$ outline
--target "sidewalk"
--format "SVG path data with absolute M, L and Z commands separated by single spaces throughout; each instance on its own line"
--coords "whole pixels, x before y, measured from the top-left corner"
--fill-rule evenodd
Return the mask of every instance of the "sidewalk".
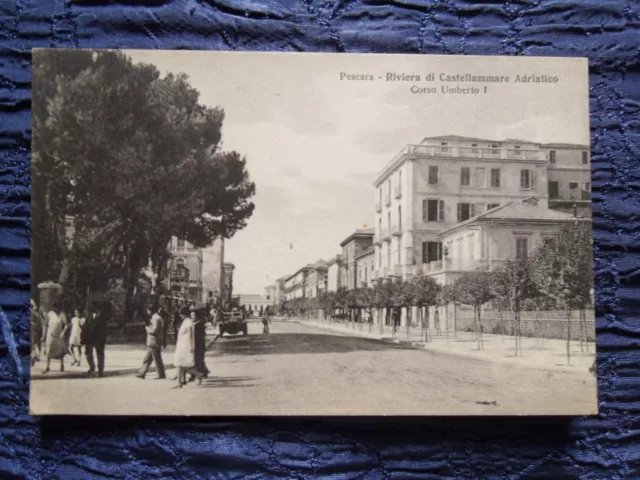
M 128 344 L 107 344 L 105 348 L 105 366 L 104 377 L 134 375 L 140 370 L 146 351 L 145 345 L 141 343 L 132 343 Z M 41 356 L 40 360 L 31 369 L 30 380 L 35 380 L 87 378 L 88 367 L 83 347 L 83 353 L 80 366 L 71 366 L 72 356 L 65 356 L 65 372 L 59 372 L 60 362 L 52 359 L 49 372 L 45 374 L 42 373 L 46 367 L 46 360 Z M 165 369 L 169 370 L 174 368 L 173 361 L 174 345 L 168 345 L 162 352 Z M 208 350 L 218 337 L 207 333 L 206 347 Z M 147 374 L 151 379 L 155 377 L 156 369 L 153 365 Z
M 582 351 L 579 342 L 571 341 L 571 364 L 567 364 L 566 340 L 522 337 L 521 342 L 521 352 L 517 358 L 514 354 L 514 337 L 491 334 L 483 334 L 484 350 L 480 351 L 473 332 L 449 332 L 448 336 L 444 333 L 440 335 L 431 335 L 431 342 L 425 342 L 418 327 L 411 330 L 408 339 L 405 327 L 399 327 L 394 336 L 389 326 L 384 327 L 381 335 L 379 325 L 374 323 L 369 334 L 369 325 L 356 326 L 324 322 L 294 318 L 289 321 L 350 335 L 404 345 L 439 353 L 474 358 L 479 360 L 511 365 L 524 368 L 531 368 L 548 371 L 579 372 L 587 372 L 592 367 L 595 357 L 595 344 L 589 344 L 589 352 Z

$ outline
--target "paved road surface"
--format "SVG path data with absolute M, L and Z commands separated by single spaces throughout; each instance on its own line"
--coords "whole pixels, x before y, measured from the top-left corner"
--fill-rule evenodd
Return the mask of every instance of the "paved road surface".
M 553 373 L 428 352 L 372 340 L 343 335 L 297 323 L 273 322 L 270 336 L 261 335 L 262 325 L 250 323 L 249 335 L 219 339 L 207 353 L 207 363 L 213 375 L 201 386 L 190 384 L 182 389 L 174 389 L 172 380 L 155 380 L 153 374 L 143 381 L 130 375 L 93 379 L 76 379 L 34 380 L 31 384 L 32 411 L 39 414 L 49 411 L 56 414 L 215 415 L 466 415 L 557 414 L 588 413 L 596 410 L 595 378 L 587 373 Z M 168 377 L 173 378 L 174 370 L 169 370 Z

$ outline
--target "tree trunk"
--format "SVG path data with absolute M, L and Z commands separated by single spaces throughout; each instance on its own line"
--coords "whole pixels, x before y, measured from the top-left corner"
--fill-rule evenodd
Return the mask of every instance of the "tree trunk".
M 571 351 L 570 347 L 571 347 L 570 343 L 571 339 L 571 311 L 569 307 L 567 305 L 567 342 L 566 347 L 567 359 L 568 365 L 571 365 Z

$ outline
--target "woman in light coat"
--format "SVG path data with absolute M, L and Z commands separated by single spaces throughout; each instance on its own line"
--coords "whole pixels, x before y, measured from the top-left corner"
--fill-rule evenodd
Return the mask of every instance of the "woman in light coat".
M 198 380 L 198 385 L 202 383 L 203 374 L 195 369 L 195 330 L 194 321 L 196 316 L 195 311 L 190 311 L 188 307 L 184 307 L 180 312 L 183 319 L 179 329 L 174 356 L 174 363 L 178 371 L 177 378 L 178 383 L 175 388 L 180 388 L 186 384 L 186 376 L 188 373 L 194 375 Z
M 62 313 L 59 305 L 55 303 L 47 315 L 47 321 L 45 330 L 43 336 L 45 339 L 47 364 L 43 373 L 48 373 L 50 370 L 50 363 L 51 359 L 60 360 L 60 371 L 64 371 L 64 357 L 68 352 L 65 337 L 67 328 L 66 316 Z

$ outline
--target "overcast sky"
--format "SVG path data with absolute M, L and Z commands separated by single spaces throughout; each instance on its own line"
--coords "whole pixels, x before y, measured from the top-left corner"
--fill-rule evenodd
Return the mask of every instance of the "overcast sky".
M 374 177 L 406 143 L 418 143 L 426 136 L 453 134 L 495 139 L 515 138 L 540 142 L 589 143 L 586 64 L 577 60 L 528 58 L 425 56 L 418 55 L 274 54 L 226 52 L 126 51 L 134 60 L 156 65 L 161 72 L 186 73 L 192 85 L 200 91 L 202 104 L 222 107 L 226 115 L 222 133 L 223 150 L 236 150 L 247 157 L 249 174 L 256 185 L 256 209 L 247 226 L 226 243 L 225 261 L 235 263 L 234 293 L 263 293 L 264 287 L 277 279 L 321 258 L 326 260 L 340 252 L 339 243 L 357 228 L 372 225 L 374 214 Z M 490 75 L 511 75 L 509 84 L 489 84 L 487 95 L 422 95 L 410 93 L 410 86 L 418 82 L 387 82 L 377 78 L 389 72 L 420 74 L 435 73 Z M 558 84 L 513 83 L 515 75 L 545 74 L 559 76 Z M 340 73 L 374 74 L 376 82 L 340 80 Z M 441 88 L 442 82 L 422 82 L 418 85 Z

